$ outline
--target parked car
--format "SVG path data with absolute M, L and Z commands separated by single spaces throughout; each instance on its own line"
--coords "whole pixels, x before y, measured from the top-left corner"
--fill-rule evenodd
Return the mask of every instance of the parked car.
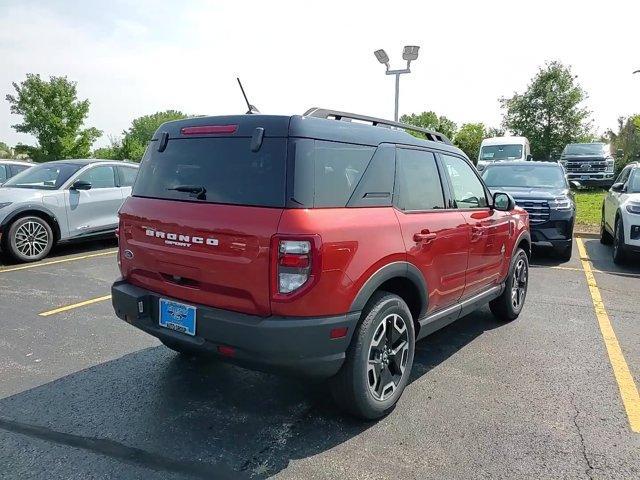
M 28 262 L 45 258 L 56 243 L 94 238 L 114 234 L 118 223 L 117 212 L 125 198 L 129 195 L 138 170 L 138 164 L 90 159 L 53 161 L 37 165 L 9 179 L 0 189 L 0 243 L 2 250 L 18 261 Z
M 615 168 L 615 160 L 612 154 L 610 145 L 603 143 L 573 143 L 565 146 L 558 161 L 565 169 L 567 173 L 567 177 L 569 181 L 576 181 L 585 186 L 596 186 L 609 188 L 613 183 Z
M 560 259 L 567 261 L 571 258 L 573 241 L 573 230 L 577 208 L 563 168 L 555 162 L 519 162 L 499 162 L 488 165 L 483 172 L 482 176 L 485 182 L 492 192 L 502 191 L 510 194 L 514 197 L 516 204 L 528 211 L 531 228 L 531 236 L 533 245 L 553 248 Z
M 640 252 L 640 163 L 635 162 L 626 166 L 620 173 L 603 201 L 601 227 L 601 244 L 613 244 L 613 259 L 615 263 L 622 263 L 630 252 Z
M 31 168 L 34 164 L 30 162 L 21 161 L 17 160 L 12 160 L 0 159 L 0 186 L 4 183 L 10 178 L 25 170 Z
M 515 161 L 522 160 L 529 161 L 533 159 L 528 139 L 524 137 L 512 136 L 505 136 L 501 137 L 495 137 L 484 139 L 481 144 L 476 167 L 481 173 L 486 166 L 495 162 L 504 161 Z
M 189 355 L 209 354 L 252 368 L 328 379 L 335 399 L 345 410 L 364 418 L 379 418 L 394 406 L 408 382 L 417 340 L 488 303 L 500 321 L 514 320 L 523 308 L 527 289 L 530 242 L 527 216 L 506 193 L 491 195 L 467 157 L 442 134 L 382 119 L 313 108 L 303 116 L 248 115 L 194 118 L 162 124 L 149 144 L 131 197 L 126 200 L 120 212 L 119 260 L 122 277 L 112 285 L 112 303 L 118 317 L 159 339 L 171 349 Z M 428 141 L 411 136 L 405 129 L 419 131 Z

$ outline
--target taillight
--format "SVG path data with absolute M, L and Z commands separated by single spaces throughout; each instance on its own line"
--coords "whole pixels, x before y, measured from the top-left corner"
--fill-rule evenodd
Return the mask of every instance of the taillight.
M 180 131 L 182 135 L 195 135 L 218 134 L 234 134 L 239 126 L 237 125 L 205 125 L 201 126 L 197 126 L 183 127 Z
M 283 294 L 288 294 L 297 290 L 305 284 L 309 278 L 311 267 L 311 241 L 280 240 L 278 250 L 278 293 Z
M 272 289 L 275 300 L 285 300 L 310 287 L 317 276 L 320 266 L 319 237 L 304 238 L 284 238 L 274 237 L 272 250 L 273 260 L 273 282 Z

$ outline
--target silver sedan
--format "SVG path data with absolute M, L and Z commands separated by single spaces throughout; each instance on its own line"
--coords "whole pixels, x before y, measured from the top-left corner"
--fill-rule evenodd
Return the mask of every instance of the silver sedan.
M 56 243 L 114 235 L 118 222 L 118 211 L 125 198 L 129 196 L 138 171 L 138 165 L 126 162 L 90 160 L 63 160 L 40 164 L 9 179 L 0 189 L 0 243 L 2 250 L 19 261 L 28 262 L 45 258 Z

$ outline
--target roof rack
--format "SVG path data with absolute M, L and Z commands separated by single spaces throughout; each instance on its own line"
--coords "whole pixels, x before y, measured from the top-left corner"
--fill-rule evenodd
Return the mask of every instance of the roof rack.
M 408 124 L 357 114 L 327 109 L 317 108 L 311 108 L 304 113 L 303 116 L 337 120 L 349 122 L 353 120 L 370 123 L 374 126 L 380 126 L 386 128 L 394 127 L 421 133 L 429 140 L 444 143 L 452 146 L 452 143 L 446 136 L 441 133 Z

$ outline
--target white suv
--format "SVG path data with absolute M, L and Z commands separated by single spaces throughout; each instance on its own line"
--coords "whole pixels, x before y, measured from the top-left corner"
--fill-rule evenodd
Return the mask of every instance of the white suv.
M 604 200 L 602 209 L 601 232 L 601 243 L 606 244 L 613 243 L 613 259 L 615 263 L 621 263 L 629 252 L 640 252 L 640 163 L 636 162 L 626 166 L 616 179 Z

